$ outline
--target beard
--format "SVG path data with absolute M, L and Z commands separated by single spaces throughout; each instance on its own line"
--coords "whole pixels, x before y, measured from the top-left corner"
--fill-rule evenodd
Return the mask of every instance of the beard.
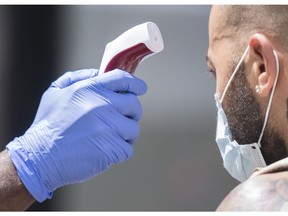
M 258 143 L 259 138 L 263 127 L 266 110 L 262 113 L 261 112 L 260 106 L 252 90 L 249 86 L 246 75 L 245 70 L 244 64 L 242 64 L 239 69 L 239 70 L 230 85 L 224 99 L 223 107 L 227 116 L 229 127 L 231 131 L 232 135 L 232 139 L 237 141 L 239 145 L 244 144 Z M 269 118 L 267 123 L 261 142 L 260 140 L 261 147 L 260 149 L 267 165 L 268 165 L 286 157 L 287 157 L 287 151 L 285 147 L 285 142 L 278 132 L 272 128 L 269 124 Z

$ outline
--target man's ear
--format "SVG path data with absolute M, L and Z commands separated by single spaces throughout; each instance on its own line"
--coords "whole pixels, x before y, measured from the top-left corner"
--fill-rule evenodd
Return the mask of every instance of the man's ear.
M 262 34 L 256 33 L 251 36 L 249 43 L 250 48 L 250 52 L 252 59 L 253 63 L 252 69 L 255 77 L 257 78 L 258 82 L 255 87 L 256 87 L 256 90 L 260 97 L 265 97 L 269 96 L 274 84 L 276 77 L 277 73 L 276 64 L 276 60 L 273 51 L 273 47 L 271 41 Z

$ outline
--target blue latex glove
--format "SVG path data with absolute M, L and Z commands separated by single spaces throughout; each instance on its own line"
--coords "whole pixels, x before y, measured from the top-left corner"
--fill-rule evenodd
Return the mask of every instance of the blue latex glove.
M 147 85 L 141 80 L 121 70 L 115 70 L 97 77 L 97 70 L 92 69 L 66 73 L 52 84 L 42 97 L 34 122 L 24 135 L 15 139 L 6 146 L 20 178 L 33 197 L 39 202 L 52 197 L 53 191 L 62 186 L 85 181 L 101 173 L 113 164 L 127 160 L 132 156 L 133 150 L 132 145 L 138 137 L 140 131 L 138 122 L 142 114 L 142 108 L 137 96 L 146 93 Z

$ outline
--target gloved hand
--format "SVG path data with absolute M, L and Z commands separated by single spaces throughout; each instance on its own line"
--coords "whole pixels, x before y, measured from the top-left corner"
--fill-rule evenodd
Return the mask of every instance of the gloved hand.
M 43 95 L 35 118 L 33 123 L 23 136 L 16 138 L 6 146 L 20 178 L 33 197 L 39 202 L 52 197 L 53 191 L 62 186 L 85 181 L 101 173 L 113 164 L 127 160 L 132 156 L 133 150 L 132 145 L 139 136 L 139 127 L 138 122 L 142 114 L 142 108 L 137 96 L 146 93 L 147 85 L 141 80 L 121 70 L 116 70 L 97 76 L 97 70 L 92 69 L 66 73 L 55 81 Z

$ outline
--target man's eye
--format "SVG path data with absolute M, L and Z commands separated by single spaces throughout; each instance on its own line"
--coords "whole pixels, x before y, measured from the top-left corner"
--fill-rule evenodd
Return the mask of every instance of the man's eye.
M 208 73 L 213 75 L 213 76 L 216 80 L 216 74 L 215 70 L 211 68 L 207 68 Z

